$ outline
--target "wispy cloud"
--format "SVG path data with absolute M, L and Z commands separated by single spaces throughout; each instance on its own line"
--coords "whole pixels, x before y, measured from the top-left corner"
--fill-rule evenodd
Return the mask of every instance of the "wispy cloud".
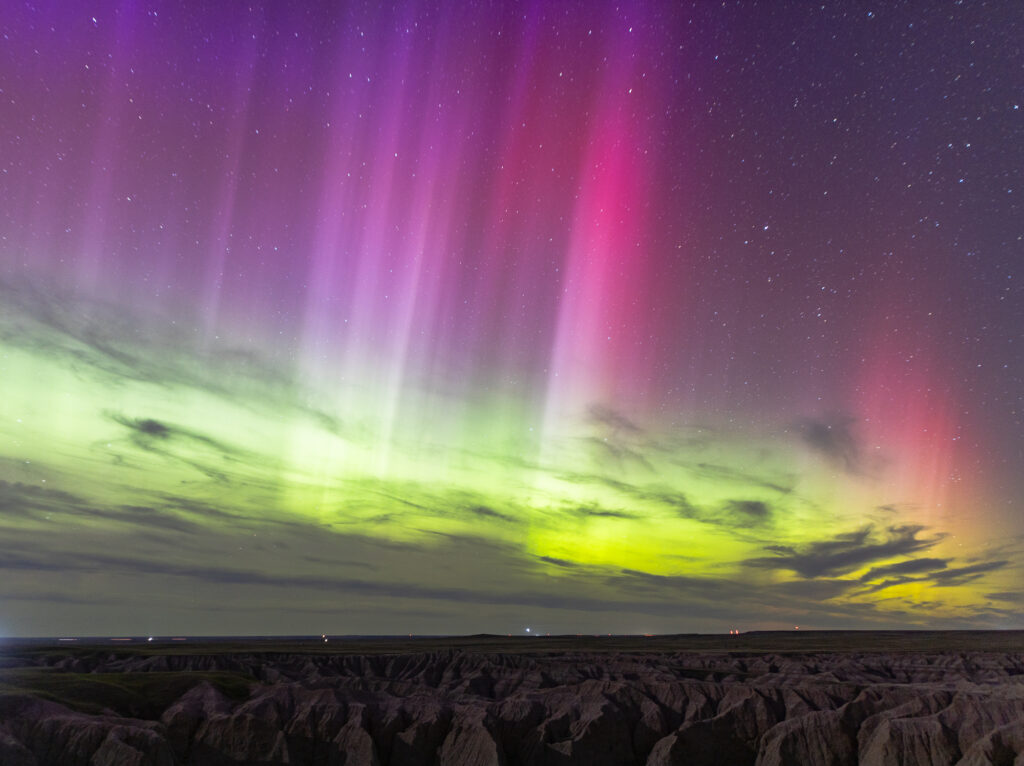
M 301 386 L 287 366 L 275 363 L 255 350 L 221 343 L 201 345 L 179 325 L 152 314 L 143 315 L 128 308 L 56 286 L 22 278 L 15 281 L 0 279 L 0 342 L 26 350 L 41 358 L 55 359 L 92 378 L 113 384 L 132 383 L 154 384 L 164 389 L 177 388 L 199 391 L 257 410 L 289 411 L 303 415 L 330 433 L 341 434 L 346 429 L 336 416 L 306 404 Z
M 766 489 L 782 495 L 787 495 L 793 492 L 793 476 L 784 474 L 777 479 L 767 478 L 761 475 L 733 467 L 703 462 L 690 463 L 685 462 L 681 464 L 697 477 L 726 482 L 739 487 L 749 486 L 755 488 Z
M 726 510 L 734 522 L 758 525 L 764 524 L 771 520 L 771 508 L 768 503 L 758 500 L 729 500 L 726 506 Z
M 1004 569 L 1011 563 L 1007 560 L 993 560 L 956 567 L 949 567 L 950 560 L 923 558 L 871 570 L 861 578 L 861 582 L 873 582 L 871 586 L 859 592 L 862 594 L 877 593 L 895 586 L 911 583 L 925 583 L 934 587 L 952 587 L 965 585 L 983 578 L 986 574 Z M 882 577 L 886 578 L 876 583 Z
M 863 582 L 869 582 L 895 575 L 905 575 L 944 569 L 950 560 L 935 558 L 919 558 L 904 561 L 884 566 L 872 568 L 859 579 Z
M 1018 591 L 998 591 L 984 594 L 986 598 L 999 601 L 1003 601 L 1011 603 L 1024 603 L 1024 592 Z
M 1010 562 L 1006 560 L 996 560 L 962 567 L 948 568 L 941 571 L 929 573 L 929 577 L 936 586 L 950 587 L 964 584 L 980 578 L 985 574 L 1003 569 L 1009 566 Z
M 908 555 L 932 548 L 944 539 L 945 535 L 935 534 L 928 537 L 919 537 L 925 528 L 917 525 L 889 526 L 880 537 L 871 525 L 854 532 L 840 534 L 831 539 L 813 542 L 799 547 L 781 546 L 765 546 L 775 556 L 748 558 L 744 563 L 749 566 L 770 569 L 789 570 L 807 578 L 841 575 L 854 571 L 870 563 Z
M 865 470 L 864 452 L 859 441 L 856 431 L 857 419 L 844 415 L 835 415 L 827 418 L 805 418 L 797 423 L 798 432 L 804 444 L 847 472 L 857 474 Z

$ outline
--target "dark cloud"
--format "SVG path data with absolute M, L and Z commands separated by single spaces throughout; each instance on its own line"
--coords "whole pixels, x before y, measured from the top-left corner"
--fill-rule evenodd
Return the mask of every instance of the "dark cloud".
M 126 599 L 138 590 L 141 577 L 171 578 L 165 587 L 176 593 L 200 592 L 206 594 L 190 608 L 205 609 L 229 597 L 233 604 L 274 602 L 284 593 L 297 594 L 293 611 L 302 611 L 298 601 L 314 604 L 328 593 L 332 599 L 396 599 L 402 602 L 380 608 L 402 613 L 414 602 L 460 605 L 571 610 L 574 614 L 633 613 L 673 620 L 683 608 L 691 619 L 730 619 L 753 613 L 762 604 L 800 610 L 802 601 L 773 589 L 713 576 L 668 575 L 581 564 L 554 556 L 540 557 L 526 553 L 520 545 L 445 533 L 432 534 L 433 541 L 382 544 L 377 539 L 337 534 L 326 540 L 322 530 L 310 524 L 304 532 L 286 537 L 293 551 L 269 557 L 237 547 L 254 545 L 249 535 L 221 532 L 187 547 L 141 547 L 135 544 L 98 547 L 107 537 L 102 535 L 79 541 L 70 534 L 41 540 L 30 537 L 0 539 L 0 570 L 34 572 L 33 579 L 71 578 L 85 589 L 97 587 L 92 583 L 121 584 Z M 555 589 L 540 564 L 558 567 L 564 574 Z M 370 560 L 376 567 L 354 578 L 351 567 Z M 213 550 L 223 552 L 219 564 L 211 565 Z M 315 561 L 307 558 L 316 551 L 322 557 Z M 386 572 L 391 576 L 384 580 L 375 573 Z
M 262 515 L 255 516 L 214 507 L 211 503 L 166 493 L 154 493 L 156 503 L 161 509 L 171 512 L 184 514 L 206 522 L 217 522 L 235 525 L 241 522 L 247 522 L 260 525 L 293 524 L 290 520 L 276 519 L 272 516 L 268 516 L 265 508 Z
M 244 454 L 242 450 L 193 430 L 169 424 L 150 418 L 132 418 L 116 413 L 107 413 L 111 420 L 129 429 L 136 444 L 146 449 L 160 451 L 155 443 L 173 440 L 183 441 L 210 448 L 224 455 L 236 457 Z
M 652 474 L 656 470 L 646 454 L 650 446 L 643 430 L 625 416 L 606 406 L 594 403 L 588 410 L 589 421 L 596 427 L 597 435 L 584 438 L 584 442 L 590 446 L 594 458 L 598 463 L 621 470 L 630 467 L 641 467 Z
M 809 580 L 799 580 L 777 583 L 773 586 L 780 593 L 810 602 L 820 602 L 830 600 L 846 593 L 858 583 L 856 581 L 840 579 L 813 579 Z
M 19 515 L 29 515 L 48 512 L 64 512 L 82 505 L 83 501 L 80 497 L 65 491 L 17 482 L 0 481 L 0 512 L 6 516 Z
M 82 513 L 95 518 L 99 518 L 124 524 L 131 524 L 147 529 L 159 529 L 190 534 L 199 534 L 208 526 L 194 523 L 170 513 L 162 509 L 139 505 L 123 505 L 111 510 L 96 508 L 83 509 Z
M 196 533 L 202 530 L 201 526 L 181 518 L 178 514 L 163 508 L 132 504 L 122 505 L 102 506 L 92 503 L 80 496 L 62 490 L 46 488 L 17 482 L 0 481 L 0 514 L 7 518 L 16 516 L 43 519 L 57 517 L 65 521 L 71 519 L 80 521 L 93 520 L 102 520 L 124 525 L 134 525 L 142 528 L 191 533 Z
M 676 574 L 668 575 L 659 574 L 628 568 L 619 569 L 619 574 L 629 578 L 663 586 L 690 588 L 697 586 L 703 589 L 716 590 L 722 587 L 727 587 L 732 585 L 731 581 L 704 577 L 696 577 Z
M 539 556 L 538 559 L 546 563 L 565 568 L 577 568 L 577 564 L 568 560 L 547 556 Z
M 819 419 L 807 418 L 796 424 L 803 443 L 849 473 L 860 473 L 863 469 L 863 451 L 856 436 L 854 427 L 857 422 L 855 418 L 840 415 Z
M 696 463 L 681 463 L 695 476 L 717 480 L 733 482 L 739 485 L 745 485 L 767 489 L 782 494 L 790 494 L 793 490 L 791 477 L 786 477 L 786 482 L 771 480 L 755 474 L 731 467 L 703 462 Z
M 684 492 L 668 487 L 653 485 L 642 485 L 626 482 L 606 476 L 581 474 L 561 475 L 564 480 L 580 484 L 591 482 L 600 483 L 628 497 L 654 505 L 678 517 L 706 524 L 728 528 L 738 535 L 752 526 L 760 526 L 772 522 L 773 512 L 772 506 L 765 501 L 740 499 L 729 501 L 723 505 L 709 508 L 701 507 L 692 502 Z M 617 511 L 588 511 L 588 515 L 620 516 L 626 518 L 640 515 Z
M 943 539 L 944 535 L 939 534 L 926 538 L 918 537 L 925 527 L 913 525 L 887 527 L 884 539 L 878 539 L 871 525 L 857 531 L 841 534 L 829 540 L 818 541 L 797 549 L 775 546 L 766 548 L 777 555 L 750 559 L 743 563 L 754 567 L 792 571 L 806 578 L 815 578 L 845 574 L 872 562 L 908 555 L 931 548 Z
M 895 571 L 900 565 L 877 568 L 885 574 L 893 574 L 898 576 L 883 580 L 860 592 L 862 594 L 876 593 L 894 586 L 910 583 L 927 583 L 934 587 L 947 587 L 960 586 L 982 578 L 985 574 L 1002 569 L 1010 563 L 1006 560 L 999 560 L 983 562 L 961 567 L 947 567 L 948 560 L 938 559 L 919 559 L 901 563 L 904 569 Z M 862 581 L 877 579 L 877 575 L 871 577 L 873 570 L 863 577 Z M 918 576 L 913 575 L 919 572 L 923 572 Z
M 975 622 L 973 626 L 968 626 L 968 629 L 976 629 L 977 620 L 986 619 L 992 620 L 997 629 L 1003 630 L 1007 624 L 1021 624 L 1024 620 L 1024 611 L 1013 609 L 1003 609 L 987 605 L 978 607 L 973 610 L 973 615 Z
M 135 423 L 134 426 L 138 431 L 149 436 L 153 436 L 161 438 L 166 438 L 171 434 L 170 429 L 165 425 L 153 419 L 143 419 Z
M 856 581 L 840 580 L 796 581 L 784 583 L 763 584 L 724 577 L 655 574 L 627 568 L 605 578 L 606 585 L 615 589 L 625 588 L 636 593 L 638 597 L 673 601 L 688 614 L 706 614 L 726 618 L 733 624 L 745 625 L 752 614 L 760 614 L 767 606 L 776 614 L 786 614 L 794 618 L 804 616 L 812 609 L 818 626 L 848 627 L 890 623 L 894 620 L 915 621 L 912 614 L 894 611 L 887 614 L 878 610 L 875 605 L 831 601 L 856 585 Z
M 31 280 L 24 279 L 14 283 L 0 281 L 0 304 L 7 309 L 6 324 L 15 330 L 3 335 L 4 341 L 53 357 L 65 358 L 75 365 L 83 365 L 97 372 L 118 378 L 165 384 L 183 383 L 206 389 L 215 376 L 211 374 L 204 385 L 200 385 L 199 367 L 179 364 L 189 356 L 181 353 L 188 347 L 187 337 L 172 324 L 148 321 L 137 315 L 133 316 L 124 308 L 62 289 L 53 284 L 41 285 Z
M 126 350 L 118 339 L 134 337 L 138 330 L 117 307 L 94 300 L 86 300 L 50 285 L 44 287 L 32 280 L 24 279 L 14 283 L 0 280 L 0 305 L 3 309 L 0 340 L 48 356 L 65 358 L 75 365 L 82 363 L 118 377 L 138 378 L 138 369 L 146 367 L 139 358 Z
M 618 439 L 596 436 L 584 438 L 584 442 L 591 447 L 591 453 L 596 461 L 603 465 L 612 465 L 616 468 L 621 470 L 634 465 L 642 467 L 651 473 L 655 472 L 653 465 L 640 450 Z
M 772 507 L 768 503 L 758 500 L 729 500 L 723 505 L 712 507 L 702 507 L 695 504 L 682 492 L 666 488 L 650 487 L 635 487 L 630 491 L 633 496 L 648 502 L 658 505 L 679 517 L 709 525 L 726 528 L 735 536 L 739 538 L 748 537 L 746 531 L 752 527 L 759 528 L 771 523 L 773 519 Z
M 302 561 L 318 565 L 323 565 L 327 567 L 334 568 L 340 567 L 376 571 L 376 567 L 369 563 L 360 561 L 339 560 L 338 556 L 332 557 L 300 554 L 299 557 Z M 269 549 L 273 547 L 277 547 L 280 552 L 281 546 L 263 546 L 262 549 Z
M 495 519 L 509 523 L 518 523 L 518 519 L 496 510 L 486 505 L 471 505 L 466 508 L 467 511 L 475 516 L 483 518 Z
M 650 487 L 652 488 L 632 487 L 630 491 L 635 497 L 661 505 L 683 518 L 698 520 L 705 520 L 701 510 L 691 502 L 684 493 L 665 488 Z
M 911 582 L 919 581 L 925 578 L 917 578 L 910 576 L 900 576 L 902 577 L 889 578 L 873 584 L 859 591 L 857 595 L 866 595 L 880 592 L 889 588 Z
M 588 409 L 588 415 L 591 420 L 608 428 L 614 433 L 642 434 L 643 430 L 624 415 L 604 405 L 594 403 Z
M 934 585 L 946 587 L 961 585 L 980 578 L 985 574 L 1005 568 L 1010 562 L 1006 560 L 996 560 L 955 568 L 949 568 L 942 571 L 930 573 L 927 578 L 932 580 Z
M 1020 603 L 1024 602 L 1024 592 L 1012 591 L 1001 591 L 999 592 L 986 593 L 985 597 L 989 599 L 1014 603 Z
M 51 591 L 42 591 L 36 592 L 24 591 L 15 593 L 11 592 L 6 592 L 0 595 L 0 601 L 22 601 L 36 603 L 51 603 L 63 606 L 118 605 L 122 603 L 119 599 L 108 597 L 100 597 L 93 594 L 72 593 Z
M 219 483 L 266 483 L 267 470 L 275 466 L 272 460 L 262 455 L 215 438 L 194 429 L 154 418 L 134 418 L 115 412 L 105 412 L 108 419 L 128 430 L 127 438 L 119 442 L 103 437 L 108 446 L 112 441 L 121 448 L 127 445 L 194 470 Z M 129 450 L 122 455 L 108 448 L 104 453 L 112 454 L 118 462 L 132 458 Z
M 386 512 L 375 513 L 370 517 L 360 513 L 347 520 L 339 520 L 332 523 L 341 526 L 359 526 L 372 519 L 379 523 L 399 520 L 404 516 L 414 519 L 427 516 L 466 521 L 492 521 L 515 525 L 523 524 L 523 518 L 515 506 L 496 508 L 484 494 L 460 490 L 438 491 L 436 485 L 416 482 L 377 482 L 358 480 L 351 482 L 350 503 L 339 510 L 340 517 L 350 516 L 345 509 L 378 509 L 381 505 L 375 498 L 384 498 L 399 506 L 403 513 L 390 509 Z M 372 499 L 369 503 L 358 498 L 362 494 L 369 495 Z
M 771 516 L 771 509 L 769 505 L 763 501 L 753 500 L 730 500 L 726 507 L 734 519 L 741 523 L 745 522 L 757 524 L 762 524 L 770 520 Z
M 948 559 L 928 558 L 912 559 L 894 564 L 872 568 L 859 579 L 863 582 L 867 582 L 894 575 L 905 575 L 944 569 L 948 563 Z
M 331 433 L 341 434 L 343 424 L 333 415 L 306 405 L 289 367 L 264 357 L 254 349 L 225 346 L 196 347 L 196 339 L 176 324 L 152 315 L 144 316 L 117 305 L 68 290 L 51 282 L 43 284 L 29 278 L 0 281 L 0 340 L 39 355 L 59 359 L 69 365 L 102 378 L 152 383 L 165 387 L 178 386 L 206 391 L 223 399 L 255 409 L 288 410 L 301 413 Z
M 390 492 L 384 490 L 372 489 L 371 492 L 376 495 L 386 498 L 404 506 L 412 508 L 432 514 L 443 515 L 447 514 L 438 513 L 427 500 L 420 502 L 411 499 L 404 493 L 401 495 Z
M 58 582 L 75 581 L 85 592 L 117 593 L 130 600 L 137 597 L 147 577 L 165 578 L 168 592 L 202 594 L 198 601 L 182 601 L 183 609 L 212 609 L 229 598 L 233 609 L 255 604 L 282 603 L 280 608 L 297 614 L 327 598 L 352 603 L 381 602 L 381 614 L 406 614 L 412 609 L 483 607 L 525 615 L 529 609 L 566 610 L 576 616 L 632 613 L 673 621 L 681 613 L 694 620 L 724 620 L 739 624 L 766 609 L 795 618 L 814 612 L 816 626 L 911 625 L 921 621 L 910 604 L 905 612 L 888 603 L 885 609 L 860 608 L 833 599 L 858 582 L 829 579 L 769 583 L 724 576 L 656 573 L 586 564 L 555 556 L 537 556 L 526 551 L 521 544 L 428 530 L 430 539 L 404 543 L 348 534 L 327 534 L 319 525 L 310 524 L 291 530 L 285 527 L 273 537 L 261 531 L 259 540 L 288 543 L 268 558 L 250 533 L 221 529 L 181 547 L 168 540 L 161 545 L 138 545 L 139 537 L 98 532 L 84 539 L 66 530 L 44 539 L 30 533 L 0 539 L 0 569 L 7 570 L 7 581 L 16 581 L 18 571 L 35 573 L 26 580 L 38 583 L 40 591 L 59 589 Z M 554 587 L 548 567 L 557 567 L 561 575 Z
M 206 566 L 97 553 L 65 553 L 57 562 L 29 553 L 13 556 L 5 554 L 0 557 L 0 569 L 11 571 L 30 571 L 119 574 L 180 577 L 199 581 L 207 585 L 243 586 L 292 590 L 326 591 L 335 595 L 354 594 L 372 597 L 415 600 L 433 600 L 455 604 L 485 604 L 589 612 L 612 611 L 662 615 L 675 613 L 679 606 L 662 601 L 622 601 L 609 594 L 605 596 L 563 592 L 545 592 L 539 589 L 502 591 L 404 582 L 387 582 L 321 574 L 276 573 L 246 569 Z
M 579 516 L 589 518 L 605 518 L 628 519 L 637 518 L 638 514 L 628 512 L 620 510 L 612 510 L 595 507 L 585 507 L 581 506 L 570 509 L 572 514 Z
M 666 511 L 678 517 L 710 525 L 730 528 L 737 536 L 743 536 L 746 529 L 771 523 L 779 509 L 775 504 L 762 499 L 739 498 L 709 507 L 702 507 L 693 502 L 687 492 L 674 486 L 651 482 L 637 483 L 624 480 L 608 473 L 561 472 L 556 475 L 560 480 L 581 486 L 602 485 L 633 500 L 640 501 L 645 505 L 655 506 L 654 510 Z M 708 463 L 691 463 L 684 461 L 674 461 L 694 475 L 736 484 L 738 489 L 742 486 L 762 488 L 783 495 L 792 495 L 792 489 L 783 481 L 773 482 L 761 476 Z

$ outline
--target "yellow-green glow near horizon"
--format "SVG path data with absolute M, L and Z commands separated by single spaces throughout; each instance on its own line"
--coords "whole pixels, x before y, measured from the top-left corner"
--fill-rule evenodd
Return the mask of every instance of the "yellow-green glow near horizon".
M 913 552 L 927 549 L 929 559 L 956 558 L 963 543 L 980 544 L 969 529 L 902 531 L 900 488 L 880 474 L 849 473 L 808 447 L 799 430 L 781 422 L 743 431 L 718 423 L 651 425 L 593 403 L 538 432 L 525 405 L 505 391 L 454 406 L 439 393 L 410 390 L 390 394 L 415 403 L 415 415 L 387 428 L 374 414 L 388 408 L 371 390 L 336 391 L 352 411 L 315 407 L 313 392 L 298 385 L 269 384 L 246 369 L 208 363 L 231 353 L 122 341 L 113 349 L 88 348 L 21 315 L 18 321 L 35 343 L 5 343 L 0 350 L 5 385 L 3 479 L 9 495 L 22 494 L 41 509 L 7 521 L 22 532 L 42 536 L 55 526 L 71 534 L 101 531 L 115 550 L 130 544 L 141 508 L 224 535 L 265 534 L 279 524 L 300 525 L 327 540 L 332 536 L 376 540 L 440 553 L 452 538 L 486 541 L 513 549 L 550 588 L 578 579 L 625 575 L 657 584 L 727 582 L 753 591 L 824 578 L 855 583 L 832 598 L 837 604 L 875 604 L 878 618 L 924 596 L 916 580 L 885 585 L 884 567 L 906 561 Z M 969 579 L 944 587 L 942 616 L 953 617 L 976 602 L 978 586 Z M 863 534 L 859 547 L 881 546 L 875 553 L 829 563 L 829 544 L 841 553 L 843 535 Z M 818 545 L 818 559 L 787 567 L 784 554 L 775 565 L 766 550 L 809 551 Z M 130 375 L 105 364 L 118 357 L 134 360 Z M 39 397 L 38 381 L 46 381 L 47 397 Z M 300 575 L 317 569 L 302 563 Z

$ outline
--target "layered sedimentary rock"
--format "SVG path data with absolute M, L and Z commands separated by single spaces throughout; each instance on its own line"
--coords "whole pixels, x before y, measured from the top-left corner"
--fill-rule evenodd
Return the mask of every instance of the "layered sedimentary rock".
M 512 655 L 448 651 L 405 655 L 220 654 L 181 656 L 120 656 L 100 654 L 42 662 L 54 673 L 104 674 L 230 671 L 252 679 L 247 695 L 230 698 L 212 684 L 200 680 L 148 720 L 114 709 L 88 713 L 26 693 L 0 695 L 0 763 L 8 765 L 114 766 L 144 764 L 364 764 L 413 766 L 471 764 L 490 766 L 592 764 L 778 766 L 794 764 L 1024 764 L 1024 656 L 994 653 L 902 654 L 861 653 L 786 655 L 602 654 Z

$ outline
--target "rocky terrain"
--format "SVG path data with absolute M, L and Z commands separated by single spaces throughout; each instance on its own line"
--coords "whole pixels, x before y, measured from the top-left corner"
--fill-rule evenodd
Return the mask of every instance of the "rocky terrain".
M 769 766 L 799 764 L 1024 764 L 1024 653 L 1015 651 L 694 652 L 690 651 L 493 652 L 477 647 L 402 653 L 354 653 L 252 651 L 120 652 L 103 647 L 73 652 L 34 651 L 0 655 L 0 762 L 6 766 L 92 766 L 260 764 L 499 765 L 634 764 L 652 766 L 717 764 Z

